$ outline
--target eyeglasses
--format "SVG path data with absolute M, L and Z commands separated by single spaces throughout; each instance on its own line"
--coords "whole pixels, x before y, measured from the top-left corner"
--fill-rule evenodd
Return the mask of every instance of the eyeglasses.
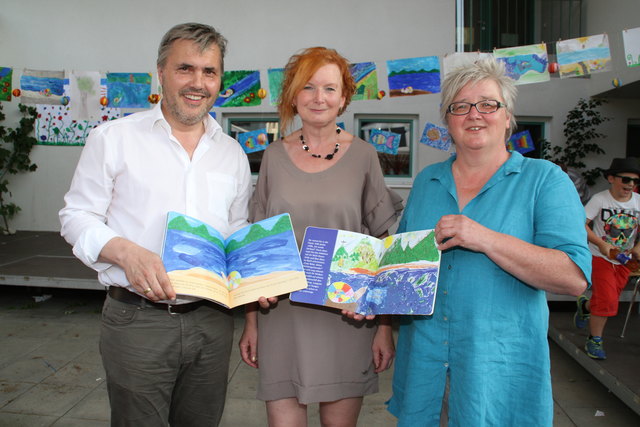
M 499 108 L 506 107 L 505 103 L 495 100 L 484 100 L 476 103 L 460 102 L 456 102 L 449 105 L 447 109 L 448 113 L 455 115 L 466 115 L 471 111 L 471 107 L 475 107 L 478 112 L 484 114 L 490 114 L 496 112 Z
M 615 177 L 620 178 L 622 183 L 624 184 L 628 184 L 632 182 L 633 182 L 634 185 L 638 185 L 640 182 L 640 178 L 634 178 L 626 176 L 616 175 L 614 175 Z

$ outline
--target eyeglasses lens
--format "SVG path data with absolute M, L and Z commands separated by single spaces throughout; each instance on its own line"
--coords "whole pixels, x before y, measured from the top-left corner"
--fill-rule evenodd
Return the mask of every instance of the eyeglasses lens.
M 494 113 L 502 106 L 500 102 L 495 100 L 487 100 L 476 103 L 460 102 L 452 103 L 448 109 L 450 114 L 457 115 L 465 115 L 469 113 L 472 107 L 476 108 L 479 113 L 486 114 Z

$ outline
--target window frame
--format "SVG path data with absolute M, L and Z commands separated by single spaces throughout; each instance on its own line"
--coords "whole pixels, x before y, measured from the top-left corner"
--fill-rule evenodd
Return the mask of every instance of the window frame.
M 220 121 L 224 124 L 223 128 L 226 134 L 237 140 L 237 132 L 233 130 L 234 123 L 241 122 L 258 123 L 277 122 L 277 132 L 272 134 L 274 135 L 273 140 L 268 141 L 271 143 L 281 138 L 281 132 L 280 119 L 277 113 L 258 112 L 254 113 L 223 113 Z M 247 154 L 252 170 L 251 172 L 253 177 L 257 179 L 262 159 L 262 154 L 264 150 L 261 151 Z
M 462 52 L 491 51 L 495 48 L 518 46 L 547 42 L 547 48 L 549 55 L 555 55 L 555 40 L 564 40 L 579 37 L 584 34 L 582 30 L 585 26 L 585 0 L 531 0 L 524 2 L 511 2 L 507 0 L 456 0 L 456 37 L 455 42 L 456 52 Z M 514 44 L 500 38 L 514 34 L 522 36 L 524 40 L 518 40 Z M 476 42 L 474 38 L 478 24 L 491 29 L 486 32 L 483 28 L 479 34 L 480 39 Z M 517 31 L 510 33 L 505 32 L 497 33 L 503 24 Z M 467 16 L 474 20 L 469 27 L 465 27 L 465 20 Z M 465 50 L 465 35 L 469 40 L 469 50 Z M 516 14 L 521 19 L 515 19 L 508 14 Z M 518 7 L 524 8 L 518 12 Z M 513 23 L 514 27 L 508 23 Z
M 367 142 L 364 136 L 365 131 L 364 126 L 368 124 L 380 123 L 389 124 L 402 124 L 409 127 L 406 131 L 409 135 L 403 138 L 407 146 L 399 147 L 399 153 L 405 153 L 409 155 L 408 164 L 408 173 L 400 175 L 388 174 L 384 174 L 385 181 L 388 185 L 396 187 L 411 186 L 415 177 L 417 157 L 417 146 L 418 138 L 417 131 L 419 119 L 419 115 L 413 114 L 354 114 L 354 135 L 363 139 Z M 390 129 L 390 127 L 382 127 L 382 129 Z M 378 153 L 379 157 L 384 153 Z

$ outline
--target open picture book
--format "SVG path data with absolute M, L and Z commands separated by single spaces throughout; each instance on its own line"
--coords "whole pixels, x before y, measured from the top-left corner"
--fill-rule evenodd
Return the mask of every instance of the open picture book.
M 226 239 L 214 228 L 194 218 L 175 212 L 168 212 L 162 256 L 163 262 L 172 284 L 177 294 L 194 296 L 210 300 L 230 308 L 256 301 L 261 297 L 272 297 L 305 288 L 307 284 L 289 214 L 282 214 L 248 225 L 234 233 Z
M 291 301 L 327 306 L 363 314 L 400 314 L 431 315 L 434 309 L 441 254 L 436 246 L 434 230 L 415 231 L 392 235 L 382 239 L 354 232 L 324 228 L 308 227 L 305 232 L 301 253 L 302 261 L 308 284 L 307 288 L 290 293 Z

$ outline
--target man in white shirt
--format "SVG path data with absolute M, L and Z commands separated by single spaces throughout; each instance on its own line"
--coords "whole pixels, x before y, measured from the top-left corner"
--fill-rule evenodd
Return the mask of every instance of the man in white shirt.
M 103 309 L 100 349 L 106 373 L 111 409 L 112 426 L 173 426 L 218 425 L 223 412 L 234 321 L 230 311 L 207 301 L 176 295 L 160 258 L 167 212 L 175 211 L 198 218 L 214 227 L 226 237 L 247 223 L 247 207 L 251 189 L 251 178 L 247 159 L 240 145 L 222 132 L 221 128 L 208 114 L 220 90 L 226 39 L 210 26 L 191 23 L 174 26 L 164 35 L 158 51 L 157 68 L 164 99 L 155 108 L 104 124 L 90 133 L 60 214 L 63 236 L 73 247 L 74 255 L 98 272 L 99 281 L 110 288 Z

